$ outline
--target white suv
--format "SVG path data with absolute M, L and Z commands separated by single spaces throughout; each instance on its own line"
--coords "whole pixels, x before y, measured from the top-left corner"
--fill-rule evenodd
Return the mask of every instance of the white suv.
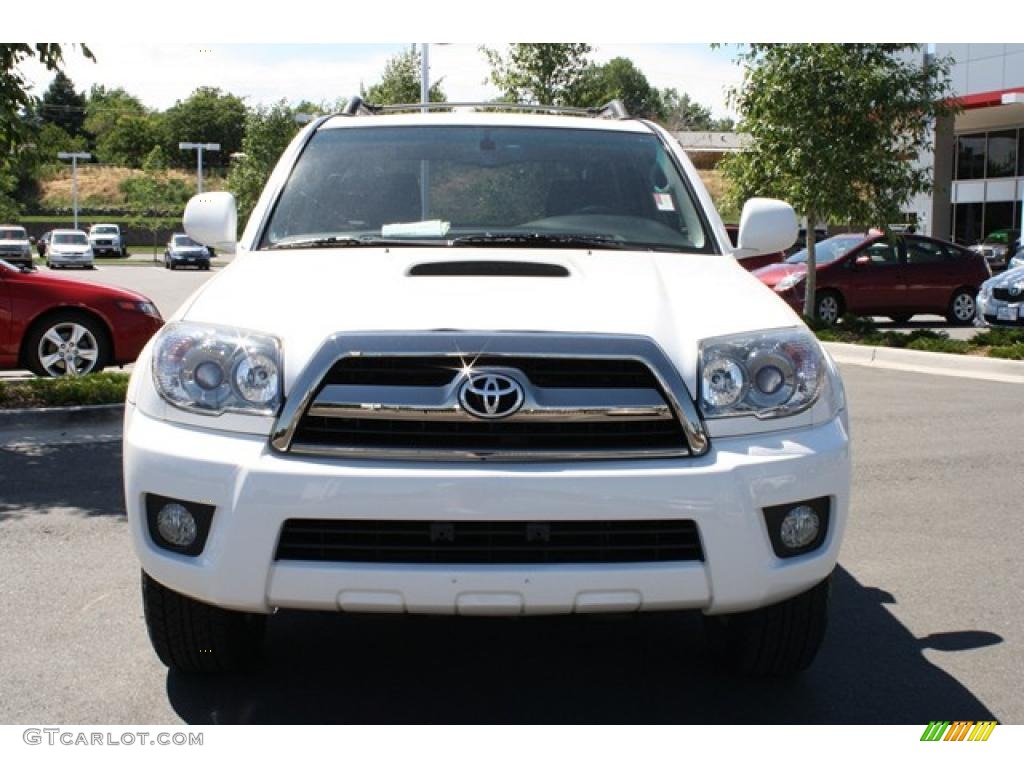
M 109 253 L 119 257 L 128 257 L 128 251 L 118 224 L 95 224 L 89 228 L 88 239 L 94 253 L 98 255 Z
M 718 656 L 754 674 L 792 674 L 809 665 L 823 638 L 830 583 L 847 517 L 850 463 L 845 394 L 834 364 L 797 315 L 735 260 L 786 249 L 798 233 L 794 211 L 781 201 L 751 200 L 744 209 L 735 250 L 694 168 L 672 136 L 651 122 L 627 118 L 617 106 L 578 114 L 478 111 L 392 113 L 352 101 L 344 113 L 311 123 L 285 151 L 237 243 L 235 202 L 228 193 L 203 193 L 188 203 L 184 224 L 191 238 L 237 257 L 188 301 L 140 355 L 129 389 L 124 438 L 124 478 L 133 544 L 142 564 L 145 614 L 152 643 L 163 662 L 182 671 L 217 671 L 245 666 L 259 655 L 266 616 L 278 609 L 509 616 L 569 613 L 700 610 Z

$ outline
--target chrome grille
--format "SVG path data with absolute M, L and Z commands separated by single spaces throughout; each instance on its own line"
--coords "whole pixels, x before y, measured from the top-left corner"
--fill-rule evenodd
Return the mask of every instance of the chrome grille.
M 650 338 L 617 336 L 573 336 L 561 334 L 468 334 L 441 332 L 397 336 L 381 334 L 338 335 L 325 345 L 292 389 L 271 440 L 276 451 L 366 459 L 505 460 L 515 461 L 677 457 L 704 453 L 708 444 L 691 399 L 675 369 Z M 482 372 L 513 380 L 523 391 L 515 410 L 502 417 L 486 418 L 487 413 L 472 414 L 460 393 L 469 378 Z

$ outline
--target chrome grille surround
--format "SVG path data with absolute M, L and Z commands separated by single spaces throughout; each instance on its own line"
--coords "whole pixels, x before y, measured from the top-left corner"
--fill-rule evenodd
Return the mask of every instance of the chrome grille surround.
M 558 461 L 694 457 L 708 452 L 708 436 L 683 379 L 659 346 L 649 337 L 626 335 L 441 331 L 437 332 L 363 332 L 334 334 L 322 345 L 293 384 L 271 434 L 270 445 L 275 452 L 360 459 L 446 461 Z M 525 387 L 525 401 L 520 409 L 500 422 L 521 425 L 531 423 L 622 423 L 630 421 L 677 422 L 685 445 L 645 449 L 603 450 L 434 449 L 336 445 L 304 442 L 295 438 L 305 416 L 325 418 L 463 424 L 480 422 L 458 406 L 458 391 L 465 377 L 458 372 L 483 355 L 490 359 L 529 357 L 546 360 L 638 361 L 650 372 L 659 389 L 539 387 L 528 382 L 520 371 L 488 363 L 486 369 L 516 377 Z M 443 386 L 414 387 L 324 384 L 334 365 L 345 358 L 421 358 L 425 356 L 452 359 L 452 380 Z

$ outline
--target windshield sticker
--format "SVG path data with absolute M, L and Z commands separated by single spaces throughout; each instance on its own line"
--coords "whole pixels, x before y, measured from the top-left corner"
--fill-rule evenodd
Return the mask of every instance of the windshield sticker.
M 656 206 L 659 211 L 674 211 L 675 209 L 674 203 L 671 194 L 666 193 L 657 192 L 653 195 Z
M 449 231 L 450 222 L 439 220 L 429 220 L 416 222 L 387 224 L 382 226 L 381 237 L 443 237 Z

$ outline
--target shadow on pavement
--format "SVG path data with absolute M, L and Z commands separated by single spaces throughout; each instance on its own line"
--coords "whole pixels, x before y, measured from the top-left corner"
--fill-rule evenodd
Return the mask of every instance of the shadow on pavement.
M 0 446 L 0 522 L 33 514 L 45 514 L 50 508 L 60 508 L 90 516 L 104 515 L 125 516 L 121 462 L 122 451 L 120 441 L 99 442 L 55 445 Z
M 652 614 L 623 617 L 557 617 L 515 620 L 429 617 L 384 617 L 281 612 L 269 623 L 267 667 L 252 675 L 204 679 L 168 673 L 167 693 L 174 710 L 188 723 L 903 723 L 924 724 L 936 718 L 978 720 L 998 719 L 966 687 L 922 656 L 923 648 L 957 651 L 1003 642 L 998 634 L 976 631 L 949 631 L 918 640 L 883 607 L 895 599 L 883 590 L 863 587 L 841 567 L 835 576 L 831 622 L 824 648 L 812 668 L 795 682 L 753 681 L 725 675 L 713 667 L 704 648 L 699 614 Z

